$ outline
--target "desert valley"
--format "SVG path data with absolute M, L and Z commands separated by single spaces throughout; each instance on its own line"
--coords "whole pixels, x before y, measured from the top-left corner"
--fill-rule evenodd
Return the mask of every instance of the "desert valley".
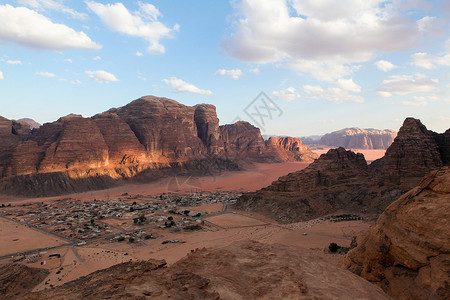
M 224 0 L 138 0 L 132 1 L 4 0 L 0 5 L 0 300 L 77 300 L 81 299 L 276 300 L 450 300 L 450 0 Z
M 321 144 L 312 145 L 310 150 L 299 138 L 273 137 L 263 140 L 259 129 L 245 122 L 220 126 L 214 106 L 205 104 L 189 107 L 169 99 L 146 96 L 126 105 L 88 118 L 73 114 L 32 129 L 27 122 L 2 119 L 0 222 L 1 297 L 9 299 L 151 298 L 162 299 L 387 299 L 446 299 L 449 294 L 449 239 L 448 230 L 450 190 L 450 129 L 441 134 L 430 131 L 417 119 L 407 118 L 397 133 L 356 130 L 337 131 L 336 148 Z M 339 146 L 343 139 L 359 149 L 347 150 Z

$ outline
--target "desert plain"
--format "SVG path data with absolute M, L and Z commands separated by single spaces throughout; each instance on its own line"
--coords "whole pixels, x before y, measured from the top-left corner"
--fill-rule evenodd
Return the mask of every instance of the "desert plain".
M 122 262 L 153 259 L 164 259 L 170 266 L 192 251 L 206 247 L 225 247 L 236 241 L 252 240 L 268 244 L 279 244 L 297 247 L 303 251 L 309 251 L 337 265 L 341 254 L 329 254 L 328 247 L 331 242 L 343 247 L 349 247 L 353 237 L 359 232 L 368 229 L 370 224 L 364 214 L 345 219 L 345 211 L 330 216 L 304 222 L 282 225 L 260 214 L 231 210 L 230 205 L 240 193 L 263 188 L 281 176 L 307 167 L 308 163 L 287 162 L 275 164 L 257 164 L 245 171 L 225 172 L 214 176 L 166 178 L 148 184 L 128 184 L 106 190 L 44 198 L 14 198 L 3 196 L 0 200 L 0 237 L 2 241 L 0 249 L 0 263 L 4 264 L 13 261 L 19 262 L 31 267 L 43 268 L 51 271 L 46 279 L 35 287 L 35 291 L 48 289 Z M 94 216 L 78 223 L 79 229 L 74 229 L 74 220 L 83 218 L 83 213 L 89 210 L 89 205 L 95 208 L 114 205 L 115 209 L 107 208 L 116 215 Z M 83 208 L 77 216 L 64 217 L 64 206 L 77 205 Z M 385 152 L 377 150 L 361 150 L 370 161 L 381 157 Z M 36 216 L 38 207 L 50 214 Z M 145 221 L 137 220 L 139 216 L 145 216 Z M 143 208 L 154 207 L 151 211 Z

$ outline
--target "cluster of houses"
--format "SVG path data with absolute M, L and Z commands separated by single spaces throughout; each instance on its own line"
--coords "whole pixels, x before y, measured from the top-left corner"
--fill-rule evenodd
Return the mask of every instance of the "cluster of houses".
M 112 241 L 136 241 L 153 238 L 142 229 L 152 228 L 174 228 L 182 229 L 186 227 L 193 228 L 201 222 L 201 217 L 208 212 L 198 211 L 193 207 L 208 204 L 222 203 L 225 211 L 229 204 L 233 204 L 242 193 L 236 192 L 202 192 L 192 194 L 185 194 L 165 193 L 160 195 L 136 196 L 124 195 L 118 199 L 85 201 L 76 200 L 69 198 L 58 200 L 48 204 L 36 203 L 7 207 L 0 211 L 1 215 L 20 223 L 71 239 L 74 241 L 81 242 L 99 238 L 106 238 Z

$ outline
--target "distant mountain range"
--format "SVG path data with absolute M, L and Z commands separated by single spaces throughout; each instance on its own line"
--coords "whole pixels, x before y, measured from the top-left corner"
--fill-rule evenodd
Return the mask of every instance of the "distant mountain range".
M 371 128 L 365 129 L 354 127 L 352 128 L 347 128 L 329 133 L 322 136 L 314 135 L 316 136 L 308 136 L 300 138 L 305 145 L 321 145 L 335 148 L 342 147 L 348 149 L 386 149 L 391 145 L 397 134 L 397 132 L 389 129 L 381 130 Z

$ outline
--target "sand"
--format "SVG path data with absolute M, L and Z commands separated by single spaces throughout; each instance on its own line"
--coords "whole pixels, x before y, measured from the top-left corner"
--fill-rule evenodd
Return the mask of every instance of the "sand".
M 229 171 L 216 176 L 194 177 L 176 177 L 164 178 L 154 182 L 143 184 L 127 184 L 105 190 L 93 191 L 83 193 L 71 194 L 56 197 L 24 198 L 0 195 L 0 204 L 7 204 L 11 203 L 15 205 L 34 202 L 42 202 L 47 203 L 59 199 L 69 197 L 85 201 L 90 201 L 94 199 L 99 199 L 103 200 L 117 198 L 126 192 L 130 195 L 158 195 L 162 193 L 175 192 L 184 192 L 191 193 L 199 191 L 229 191 L 233 190 L 240 191 L 255 191 L 269 185 L 281 176 L 306 168 L 310 163 L 294 162 L 284 162 L 286 163 L 266 164 L 258 163 L 253 165 L 250 169 L 242 171 Z M 175 190 L 173 181 L 178 180 L 178 185 Z
M 50 250 L 34 263 L 28 265 L 49 269 L 51 273 L 35 290 L 39 290 L 58 285 L 121 262 L 132 260 L 165 259 L 170 266 L 197 248 L 210 247 L 225 247 L 236 241 L 253 240 L 270 244 L 275 243 L 293 246 L 299 249 L 312 249 L 322 255 L 332 241 L 342 246 L 349 246 L 353 235 L 362 230 L 366 229 L 369 225 L 360 221 L 352 221 L 336 223 L 328 223 L 318 220 L 287 225 L 281 225 L 256 213 L 232 212 L 220 213 L 223 209 L 222 203 L 185 208 L 194 211 L 207 211 L 211 214 L 215 213 L 219 215 L 205 217 L 200 231 L 176 231 L 172 228 L 158 228 L 146 230 L 147 234 L 151 234 L 157 238 L 130 244 L 127 240 L 121 242 L 111 242 L 107 240 L 95 240 L 82 246 L 66 247 Z M 252 170 L 236 172 L 227 172 L 219 176 L 197 178 L 202 191 L 229 190 L 253 191 L 266 186 L 283 175 L 305 168 L 309 164 L 301 163 L 283 163 L 279 164 L 256 164 Z M 0 220 L 0 238 L 7 243 L 1 243 L 0 250 L 6 253 L 66 243 L 51 236 L 12 222 Z M 108 192 L 111 199 L 126 193 L 130 195 L 155 195 L 168 191 L 168 181 L 173 179 L 166 179 L 147 184 L 121 186 L 113 189 L 65 196 L 86 201 L 96 199 L 105 199 Z M 50 198 L 18 199 L 12 205 L 37 201 L 47 202 L 64 197 L 54 197 Z M 112 219 L 102 221 L 123 228 L 134 228 L 130 221 L 119 221 Z M 180 191 L 191 192 L 192 186 L 180 185 Z M 55 252 L 60 254 L 61 258 L 49 259 L 48 255 Z M 161 244 L 167 240 L 177 240 L 177 243 Z
M 0 237 L 1 241 L 0 252 L 0 256 L 8 254 L 40 248 L 56 246 L 69 243 L 67 241 L 59 238 L 50 234 L 47 234 L 41 231 L 25 226 L 4 218 L 0 218 Z
M 360 153 L 364 154 L 364 156 L 368 164 L 375 160 L 380 158 L 384 156 L 386 151 L 387 150 L 381 149 L 370 149 L 372 150 L 364 149 L 346 149 L 352 151 L 356 153 Z M 327 153 L 330 148 L 324 148 L 320 147 L 322 148 L 316 148 L 312 149 L 312 151 L 320 155 L 326 153 Z

